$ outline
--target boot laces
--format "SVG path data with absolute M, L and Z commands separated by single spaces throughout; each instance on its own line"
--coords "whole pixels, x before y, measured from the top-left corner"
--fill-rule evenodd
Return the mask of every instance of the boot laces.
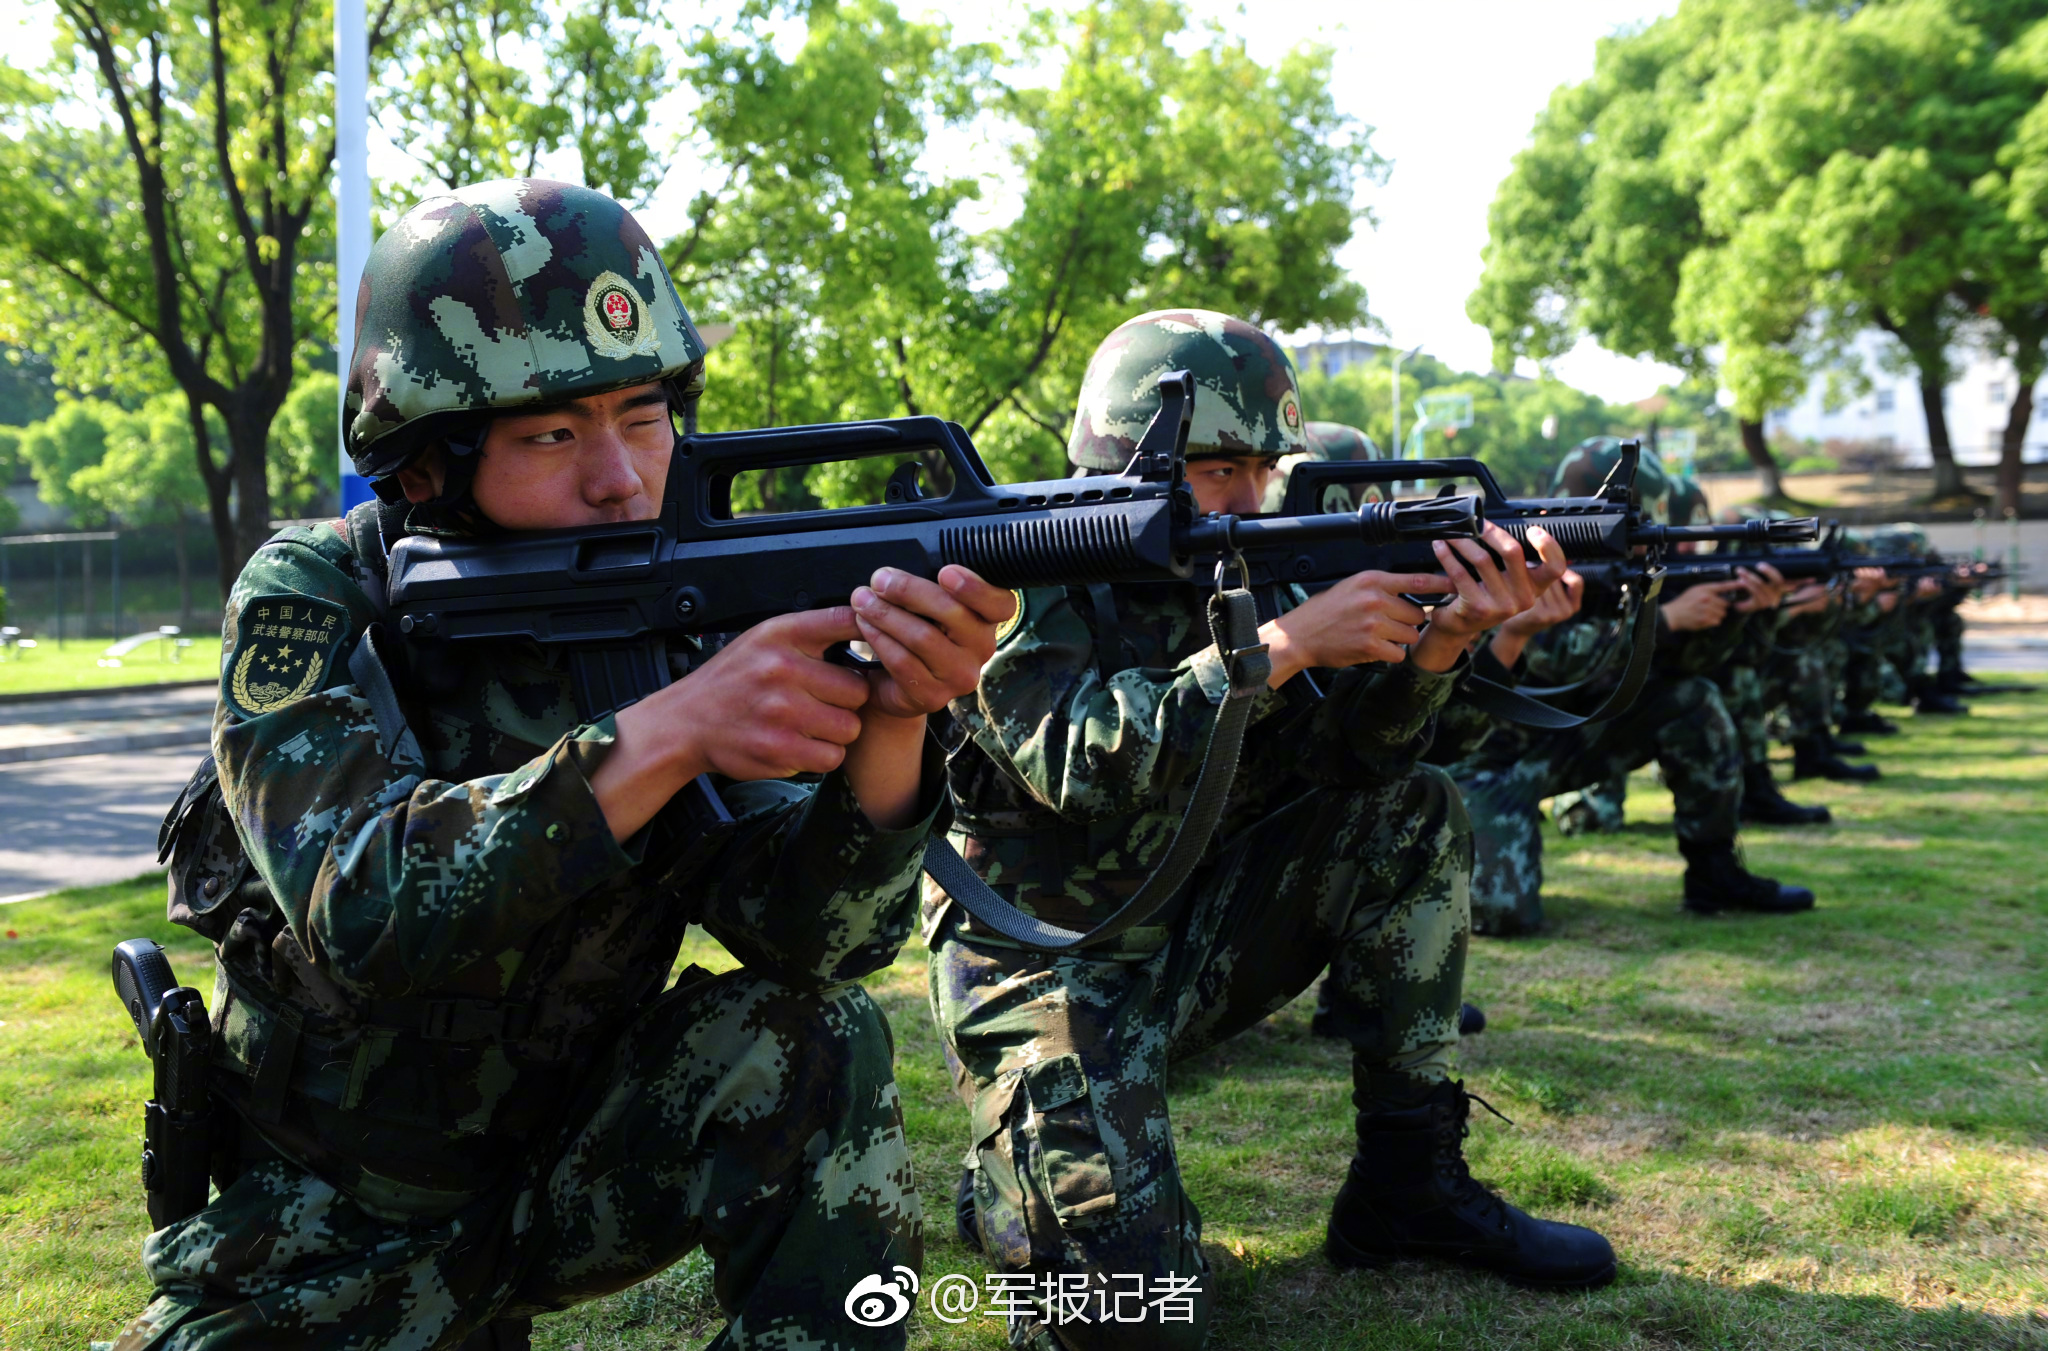
M 1503 1199 L 1473 1178 L 1464 1155 L 1463 1142 L 1470 1134 L 1470 1104 L 1476 1102 L 1497 1118 L 1512 1127 L 1516 1124 L 1481 1096 L 1464 1088 L 1463 1083 L 1453 1083 L 1459 1097 L 1455 1106 L 1448 1108 L 1440 1120 L 1438 1128 L 1439 1155 L 1453 1190 L 1463 1204 L 1476 1204 L 1498 1227 L 1507 1228 L 1509 1212 Z

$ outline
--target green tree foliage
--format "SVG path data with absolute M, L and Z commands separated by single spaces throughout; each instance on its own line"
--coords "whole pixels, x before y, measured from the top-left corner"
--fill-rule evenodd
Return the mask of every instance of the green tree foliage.
M 270 474 L 273 490 L 273 506 L 280 518 L 291 519 L 312 515 L 323 503 L 333 501 L 338 490 L 338 463 L 340 387 L 337 377 L 325 370 L 302 376 L 292 389 L 273 424 L 270 451 Z
M 48 416 L 55 411 L 56 391 L 49 362 L 32 351 L 12 345 L 0 344 L 0 426 L 24 426 Z M 0 473 L 0 485 L 9 481 Z
M 1760 417 L 1800 393 L 1820 367 L 1839 362 L 1855 334 L 1873 327 L 1894 337 L 1900 366 L 1917 371 L 1936 469 L 1935 496 L 1962 493 L 1941 401 L 1959 342 L 1983 342 L 2023 363 L 2048 329 L 2037 244 L 2026 240 L 2024 117 L 2043 95 L 2040 62 L 2021 39 L 2040 18 L 2039 4 L 2017 0 L 1885 0 L 1850 6 L 1809 6 L 1789 0 L 1686 0 L 1675 15 L 1603 45 L 1593 80 L 1559 91 L 1495 203 L 1487 276 L 1468 308 L 1506 351 L 1545 357 L 1586 331 L 1617 351 L 1650 353 L 1700 371 L 1713 348 L 1752 457 L 1767 466 Z M 1650 321 L 1630 325 L 1613 311 L 1626 304 Z M 2022 438 L 2031 396 L 2008 431 Z
M 1467 304 L 1468 315 L 1493 334 L 1498 368 L 1509 369 L 1518 355 L 1544 361 L 1560 356 L 1588 333 L 1610 351 L 1657 359 L 1699 374 L 1711 370 L 1709 349 L 1728 340 L 1721 328 L 1681 313 L 1681 282 L 1719 242 L 1701 199 L 1714 150 L 1729 133 L 1723 123 L 1741 110 L 1718 97 L 1717 80 L 1774 66 L 1779 31 L 1802 12 L 1795 0 L 1686 0 L 1675 15 L 1599 43 L 1593 78 L 1556 91 L 1493 201 L 1483 277 Z M 1752 459 L 1777 493 L 1777 468 L 1763 442 L 1761 419 L 1780 389 L 1749 381 L 1750 368 L 1738 365 L 1722 377 L 1739 379 L 1738 402 Z M 1804 314 L 1762 316 L 1767 345 L 1797 337 Z
M 572 153 L 583 182 L 631 203 L 642 202 L 669 168 L 665 150 L 646 134 L 654 103 L 673 88 L 675 76 L 658 43 L 673 34 L 672 26 L 645 0 L 584 0 L 553 5 L 537 0 L 422 0 L 405 23 L 394 26 L 387 65 L 374 90 L 377 116 L 392 140 L 420 165 L 420 181 L 385 185 L 390 205 L 407 206 L 424 190 L 454 188 L 493 178 L 534 175 L 560 153 Z
M 691 228 L 669 246 L 670 263 L 699 316 L 734 322 L 735 336 L 713 353 L 706 425 L 738 425 L 934 412 L 962 422 L 1005 476 L 1058 474 L 1082 368 L 1101 336 L 1132 313 L 1171 304 L 1212 307 L 1284 328 L 1362 319 L 1364 294 L 1333 262 L 1359 216 L 1351 201 L 1358 178 L 1382 171 L 1364 132 L 1337 113 L 1329 93 L 1329 53 L 1306 49 L 1265 68 L 1222 33 L 1190 34 L 1181 8 L 1148 0 L 1106 0 L 1065 17 L 1040 16 L 1031 39 L 1060 72 L 1051 88 L 1004 88 L 989 50 L 950 44 L 942 27 L 908 21 L 882 0 L 805 8 L 805 44 L 790 60 L 776 55 L 765 8 L 749 9 L 735 30 L 699 37 L 700 131 L 725 178 L 695 203 Z M 959 225 L 959 208 L 979 192 L 974 182 L 932 181 L 915 168 L 933 129 L 979 117 L 1012 151 L 1022 205 L 1012 220 L 977 233 Z M 885 466 L 862 473 L 813 473 L 808 490 L 829 501 L 870 500 Z
M 313 266 L 331 248 L 328 186 L 332 155 L 331 15 L 326 7 L 272 0 L 182 0 L 150 5 L 58 0 L 58 54 L 39 82 L 9 70 L 0 151 L 0 208 L 10 223 L 0 242 L 0 266 L 12 283 L 0 296 L 0 332 L 51 356 L 64 384 L 138 399 L 168 388 L 183 394 L 198 472 L 218 544 L 223 586 L 268 532 L 267 448 L 270 422 L 290 389 L 299 356 L 331 316 L 332 269 Z
M 110 443 L 118 444 L 126 438 L 130 416 L 117 405 L 98 400 L 65 401 L 51 417 L 24 430 L 19 451 L 31 468 L 43 501 L 67 514 L 80 527 L 97 528 L 107 522 L 107 506 L 99 497 L 76 481 L 80 474 L 90 471 L 105 459 Z
M 1972 183 L 1972 193 L 1980 209 L 1971 215 L 1971 255 L 1977 260 L 1980 312 L 1989 321 L 1991 349 L 2012 361 L 2019 379 L 2002 438 L 1995 509 L 2001 514 L 2018 511 L 2023 470 L 2022 457 L 2026 431 L 2034 413 L 2034 388 L 2048 367 L 2048 17 L 2043 17 L 1994 58 L 2000 73 L 2029 105 L 2011 125 L 1997 155 L 1998 167 Z
M 168 392 L 153 397 L 134 413 L 99 404 L 104 429 L 103 452 L 96 461 L 72 469 L 62 491 L 89 506 L 96 516 L 128 528 L 171 532 L 179 584 L 181 625 L 191 627 L 193 598 L 187 531 L 205 499 L 187 408 L 180 392 Z M 326 390 L 332 407 L 334 392 L 331 382 Z M 211 429 L 216 438 L 223 433 L 217 424 Z
M 1473 399 L 1474 424 L 1449 435 L 1440 430 L 1425 432 L 1425 450 L 1429 456 L 1469 456 L 1483 459 L 1508 492 L 1536 493 L 1547 490 L 1557 461 L 1572 446 L 1586 437 L 1639 430 L 1640 417 L 1631 409 L 1615 406 L 1554 379 L 1527 380 L 1457 371 L 1425 354 L 1401 365 L 1404 440 L 1417 424 L 1416 400 L 1428 393 L 1465 393 Z M 1313 368 L 1302 370 L 1302 402 L 1306 417 L 1358 426 L 1385 449 L 1392 445 L 1392 369 L 1389 361 L 1354 364 L 1332 375 Z

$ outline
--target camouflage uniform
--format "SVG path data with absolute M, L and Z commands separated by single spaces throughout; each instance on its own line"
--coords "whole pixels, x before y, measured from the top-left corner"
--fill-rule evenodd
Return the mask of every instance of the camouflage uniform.
M 1505 935 L 1536 931 L 1543 924 L 1540 802 L 1545 798 L 1622 779 L 1633 770 L 1656 759 L 1674 796 L 1674 829 L 1681 842 L 1734 838 L 1743 788 L 1737 729 L 1713 682 L 1701 676 L 1655 671 L 1630 709 L 1607 721 L 1564 731 L 1545 731 L 1501 723 L 1476 748 L 1448 766 L 1471 815 L 1475 841 L 1472 904 L 1474 932 Z M 1531 644 L 1526 676 L 1539 684 L 1566 683 L 1595 638 L 1610 638 L 1589 622 L 1560 626 Z
M 232 1110 L 240 1145 L 216 1163 L 217 1201 L 150 1236 L 143 1257 L 158 1296 L 121 1337 L 118 1349 L 268 1347 L 445 1348 L 492 1322 L 566 1307 L 643 1281 L 701 1244 L 715 1259 L 725 1347 L 901 1347 L 904 1325 L 868 1329 L 849 1318 L 844 1301 L 862 1278 L 920 1264 L 921 1227 L 883 1017 L 856 981 L 890 963 L 913 923 L 916 879 L 927 830 L 944 822 L 937 756 L 926 760 L 921 820 L 899 831 L 874 828 L 840 773 L 807 790 L 785 783 L 722 784 L 734 827 L 704 835 L 676 801 L 627 841 L 615 841 L 590 784 L 615 744 L 615 722 L 578 716 L 561 652 L 517 639 L 400 660 L 379 625 L 382 590 L 376 507 L 365 505 L 343 523 L 285 530 L 251 558 L 225 608 L 222 699 L 212 738 L 221 789 L 219 830 L 180 884 L 197 926 L 221 945 L 214 1005 L 216 1089 Z M 453 233 L 464 265 L 497 257 L 474 236 L 511 231 L 500 264 L 599 297 L 620 274 L 587 275 L 593 224 L 618 239 L 639 228 L 607 198 L 559 185 L 492 184 L 420 205 L 384 238 L 402 250 Z M 405 363 L 404 325 L 366 328 L 363 348 L 384 392 L 502 377 L 518 316 L 441 377 Z M 597 312 L 667 339 L 689 328 L 657 263 L 636 303 Z M 722 977 L 691 969 L 664 991 L 686 925 L 699 922 L 745 964 Z M 380 291 L 395 257 L 380 241 L 365 281 L 364 314 L 389 318 L 405 306 Z M 641 383 L 701 354 L 693 339 L 666 357 L 619 340 Z M 457 346 L 474 312 L 444 295 L 422 307 Z M 370 399 L 356 427 L 405 426 Z
M 1659 626 L 1656 666 L 1634 705 L 1611 720 L 1574 729 L 1548 732 L 1493 720 L 1489 734 L 1443 759 L 1465 799 L 1476 837 L 1472 897 L 1474 932 L 1505 935 L 1532 932 L 1543 925 L 1540 804 L 1544 798 L 1562 799 L 1564 811 L 1585 802 L 1585 790 L 1605 787 L 1614 795 L 1581 808 L 1594 823 L 1620 814 L 1617 788 L 1631 771 L 1656 759 L 1674 796 L 1674 829 L 1680 841 L 1697 842 L 1734 838 L 1741 801 L 1741 764 L 1738 732 L 1718 689 L 1700 671 L 1716 658 L 1691 636 L 1672 633 Z M 1529 645 L 1516 676 L 1541 685 L 1564 685 L 1587 679 L 1610 644 L 1622 640 L 1610 621 L 1581 618 L 1547 631 Z M 1553 491 L 1574 495 L 1591 494 L 1619 458 L 1615 438 L 1593 438 L 1570 451 L 1557 469 Z M 1670 511 L 1673 489 L 1652 452 L 1643 453 L 1637 480 L 1643 499 L 1661 520 Z M 1618 681 L 1618 670 L 1599 672 L 1579 697 L 1589 709 Z
M 1011 946 L 930 888 L 925 909 L 933 1012 L 972 1125 L 967 1152 L 975 1226 L 999 1269 L 1092 1278 L 1201 1278 L 1196 1314 L 1188 1323 L 1059 1325 L 1068 1347 L 1200 1346 L 1213 1300 L 1196 1208 L 1179 1179 L 1164 1084 L 1170 1063 L 1238 1033 L 1291 1001 L 1327 967 L 1354 1056 L 1359 1103 L 1426 1090 L 1443 1079 L 1456 1038 L 1467 930 L 1468 823 L 1448 780 L 1414 762 L 1455 679 L 1404 665 L 1316 673 L 1328 697 L 1300 707 L 1273 690 L 1257 696 L 1235 789 L 1209 855 L 1167 911 L 1108 946 L 1052 958 Z M 951 838 L 972 866 L 1021 910 L 1084 929 L 1138 888 L 1176 829 L 1227 682 L 1194 585 L 1030 589 L 973 696 L 953 706 L 960 741 L 949 766 L 959 813 Z M 1202 313 L 1171 313 L 1126 323 L 1092 362 L 1070 453 L 1078 464 L 1121 465 L 1152 410 L 1106 373 L 1192 365 L 1200 382 L 1190 454 L 1269 454 L 1300 442 L 1285 354 L 1251 326 Z M 1193 333 L 1210 338 L 1170 364 L 1129 348 Z M 1012 1323 L 1012 1344 L 1055 1347 L 1041 1316 Z M 1262 377 L 1281 386 L 1275 418 L 1251 417 Z M 1209 396 L 1216 387 L 1253 389 L 1242 404 Z M 1265 598 L 1267 613 L 1299 602 L 1293 592 Z

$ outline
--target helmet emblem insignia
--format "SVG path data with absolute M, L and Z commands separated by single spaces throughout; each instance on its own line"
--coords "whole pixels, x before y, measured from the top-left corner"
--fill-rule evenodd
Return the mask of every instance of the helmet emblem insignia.
M 647 306 L 631 282 L 614 272 L 604 271 L 592 281 L 584 305 L 586 338 L 597 354 L 621 360 L 655 353 L 659 346 L 659 337 L 650 319 Z
M 1286 394 L 1281 400 L 1280 411 L 1283 422 L 1289 431 L 1299 431 L 1303 423 L 1298 403 L 1292 394 Z

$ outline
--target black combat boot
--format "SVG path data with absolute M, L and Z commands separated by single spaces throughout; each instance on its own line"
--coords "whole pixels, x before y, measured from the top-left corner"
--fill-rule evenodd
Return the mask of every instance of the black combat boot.
M 1967 715 L 1970 709 L 1951 695 L 1928 687 L 1918 694 L 1914 706 L 1917 713 L 1923 715 Z
M 1589 1228 L 1533 1218 L 1474 1181 L 1461 1152 L 1472 1099 L 1457 1082 L 1444 1082 L 1412 1109 L 1361 1112 L 1357 1120 L 1358 1150 L 1337 1197 L 1327 1231 L 1326 1254 L 1337 1266 L 1371 1267 L 1402 1259 L 1435 1259 L 1488 1270 L 1519 1284 L 1548 1289 L 1585 1289 L 1607 1284 L 1616 1274 L 1616 1260 L 1609 1241 Z
M 1843 739 L 1830 732 L 1824 732 L 1821 737 L 1828 749 L 1838 756 L 1861 756 L 1868 753 L 1864 742 Z
M 1823 824 L 1831 821 L 1831 812 L 1826 806 L 1803 806 L 1786 799 L 1778 789 L 1768 762 L 1745 766 L 1740 820 L 1775 825 L 1804 825 Z
M 1872 709 L 1845 711 L 1838 722 L 1840 732 L 1882 736 L 1896 735 L 1900 730 L 1897 724 L 1887 719 Z
M 1792 743 L 1794 754 L 1793 779 L 1797 780 L 1815 777 L 1838 781 L 1865 782 L 1880 778 L 1880 769 L 1874 765 L 1853 765 L 1842 759 L 1826 738 L 1819 736 L 1796 738 Z
M 1783 885 L 1773 879 L 1749 873 L 1738 856 L 1732 841 L 1693 842 L 1681 840 L 1678 845 L 1688 864 L 1684 877 L 1684 909 L 1699 914 L 1713 914 L 1727 909 L 1766 913 L 1791 913 L 1811 909 L 1815 903 L 1814 893 L 1807 888 Z
M 1486 1016 L 1482 1009 L 1468 1002 L 1460 1004 L 1459 1031 L 1461 1037 L 1468 1037 L 1476 1035 L 1484 1031 L 1487 1024 Z

